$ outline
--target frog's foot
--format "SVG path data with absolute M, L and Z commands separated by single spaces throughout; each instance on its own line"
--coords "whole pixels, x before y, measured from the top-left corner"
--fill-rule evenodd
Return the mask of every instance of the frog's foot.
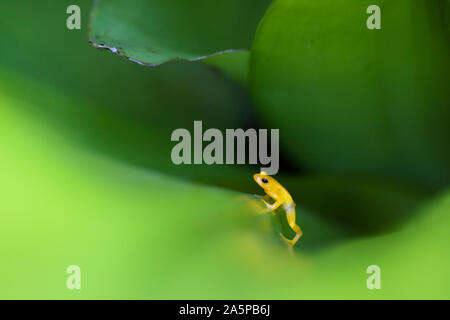
M 302 234 L 296 234 L 294 238 L 291 240 L 287 238 L 281 233 L 280 232 L 280 236 L 284 239 L 283 240 L 292 246 L 294 246 L 300 238 Z
M 270 206 L 267 206 L 266 209 L 264 209 L 262 213 L 271 213 L 272 215 L 276 215 L 275 209 L 274 211 Z
M 275 215 L 276 213 L 274 209 L 273 210 L 273 206 L 269 201 L 270 197 L 267 196 L 269 195 L 265 195 L 261 197 L 260 198 L 263 203 L 264 203 L 265 207 L 261 212 L 262 213 L 272 213 L 272 215 Z

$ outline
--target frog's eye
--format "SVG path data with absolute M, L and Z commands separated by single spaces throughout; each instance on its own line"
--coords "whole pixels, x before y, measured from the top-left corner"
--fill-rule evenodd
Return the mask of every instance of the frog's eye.
M 263 178 L 262 181 L 264 183 L 268 183 L 268 180 L 265 178 Z

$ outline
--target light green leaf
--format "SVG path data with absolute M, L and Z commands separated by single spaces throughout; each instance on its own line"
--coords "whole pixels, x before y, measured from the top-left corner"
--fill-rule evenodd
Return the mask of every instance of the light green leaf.
M 200 65 L 181 62 L 150 70 L 104 54 L 88 46 L 83 32 L 65 30 L 62 13 L 72 1 L 46 1 L 29 10 L 29 1 L 17 1 L 0 4 L 10 19 L 0 19 L 0 28 L 5 45 L 0 54 L 0 298 L 73 299 L 197 299 L 368 298 L 449 298 L 449 192 L 445 193 L 417 209 L 426 196 L 420 190 L 381 180 L 343 176 L 300 177 L 280 174 L 278 179 L 292 194 L 297 204 L 297 220 L 306 233 L 292 253 L 277 233 L 281 230 L 288 232 L 282 210 L 275 216 L 259 213 L 261 205 L 256 196 L 227 190 L 227 184 L 240 191 L 261 194 L 262 190 L 252 181 L 250 170 L 223 166 L 217 168 L 193 166 L 170 168 L 168 135 L 175 126 L 187 127 L 197 115 L 208 120 L 207 126 L 242 127 L 253 118 L 244 92 Z M 366 269 L 371 263 L 381 266 L 382 290 L 368 290 Z M 66 288 L 67 266 L 75 264 L 81 267 L 81 291 Z M 183 181 L 187 176 L 197 181 L 207 179 L 223 188 L 207 187 Z M 91 1 L 79 0 L 82 12 L 87 12 Z
M 0 160 L 1 194 L 0 235 L 2 262 L 0 266 L 0 298 L 5 299 L 270 299 L 336 298 L 340 299 L 449 298 L 449 226 L 450 194 L 446 194 L 423 206 L 400 232 L 369 238 L 345 238 L 298 205 L 298 220 L 304 222 L 305 236 L 292 254 L 273 230 L 273 216 L 266 214 L 257 214 L 251 206 L 251 197 L 214 188 L 208 188 L 180 182 L 147 170 L 143 170 L 103 157 L 95 156 L 79 147 L 68 144 L 58 134 L 58 129 L 44 124 L 34 115 L 28 113 L 29 102 L 0 94 L 0 148 L 4 152 Z M 380 266 L 382 290 L 368 290 L 366 286 L 366 268 L 374 264 Z M 81 290 L 69 290 L 66 286 L 68 265 L 78 265 L 81 269 Z

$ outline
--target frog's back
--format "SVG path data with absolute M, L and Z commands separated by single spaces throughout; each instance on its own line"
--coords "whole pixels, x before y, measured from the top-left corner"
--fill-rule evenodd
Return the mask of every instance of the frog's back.
M 291 195 L 290 194 L 280 183 L 276 182 L 276 184 L 274 187 L 274 193 L 278 194 L 277 195 L 276 199 L 280 201 L 284 204 L 291 204 L 295 206 L 295 204 Z

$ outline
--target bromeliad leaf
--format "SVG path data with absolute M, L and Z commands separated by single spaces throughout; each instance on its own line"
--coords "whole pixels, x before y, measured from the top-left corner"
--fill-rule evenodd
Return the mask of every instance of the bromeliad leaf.
M 382 7 L 382 31 L 369 30 L 366 26 L 366 8 L 360 0 L 276 0 L 264 17 L 256 33 L 251 52 L 249 82 L 259 110 L 266 121 L 283 132 L 282 142 L 292 157 L 311 170 L 333 174 L 361 174 L 400 179 L 434 187 L 449 185 L 450 177 L 450 155 L 447 138 L 450 134 L 450 97 L 448 86 L 450 79 L 450 43 L 443 16 L 443 1 L 412 0 L 390 1 L 373 0 L 369 3 Z
M 174 59 L 198 60 L 211 56 L 227 52 L 239 52 L 250 48 L 257 25 L 271 0 L 154 0 L 148 1 L 140 0 L 131 2 L 123 0 L 112 0 L 106 1 L 98 0 L 92 12 L 92 17 L 90 29 L 90 40 L 93 45 L 99 48 L 106 48 L 132 61 L 146 65 L 157 65 Z

